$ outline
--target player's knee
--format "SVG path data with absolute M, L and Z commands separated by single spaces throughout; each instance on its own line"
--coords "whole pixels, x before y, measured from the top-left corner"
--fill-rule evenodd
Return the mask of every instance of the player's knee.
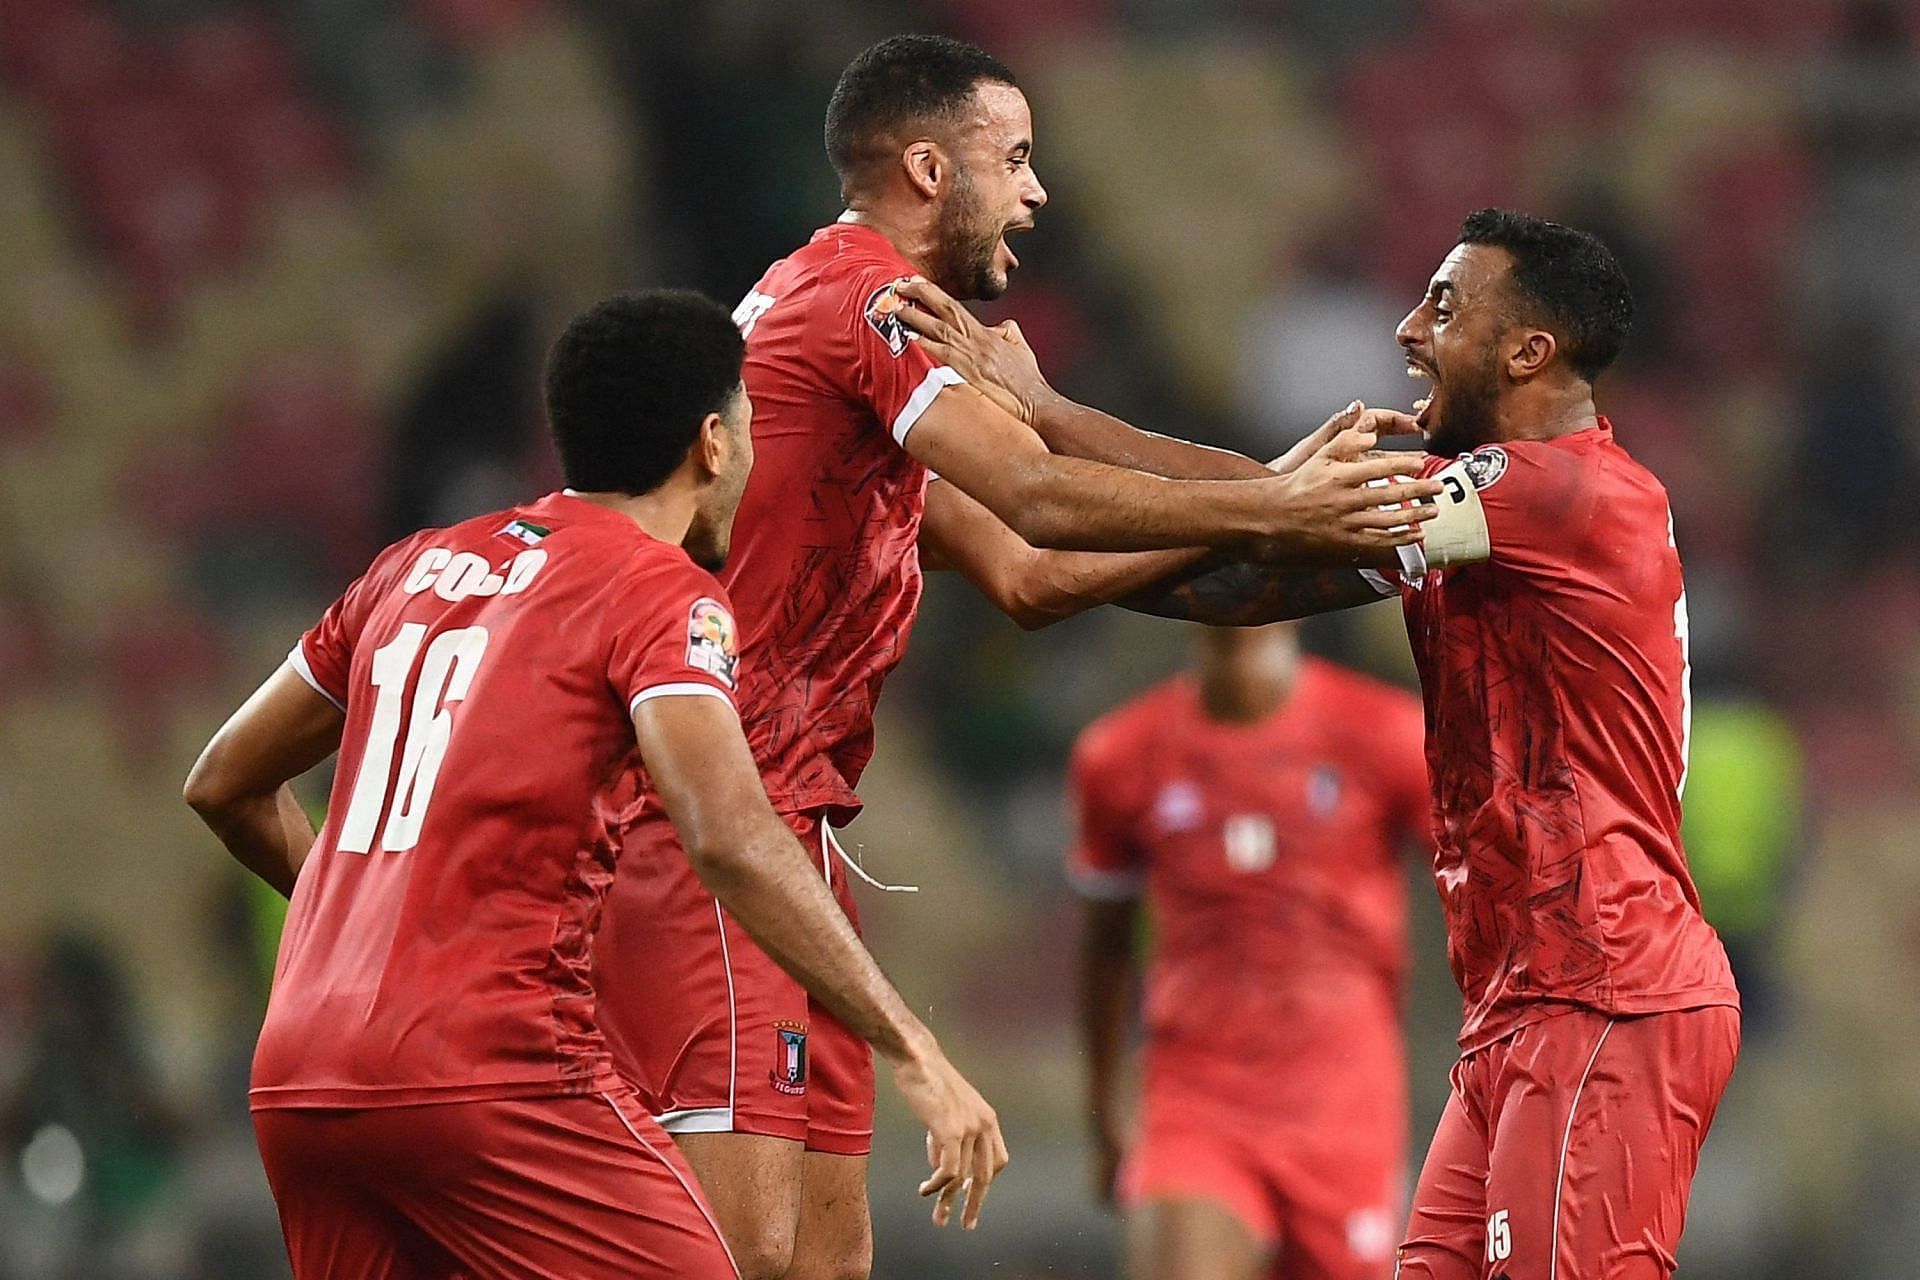
M 829 1258 L 797 1258 L 794 1265 L 786 1274 L 785 1280 L 869 1280 L 872 1268 L 872 1252 L 870 1246 L 835 1257 Z
M 789 1275 L 794 1263 L 794 1239 L 791 1233 L 769 1228 L 746 1232 L 742 1238 L 731 1239 L 729 1243 L 741 1280 L 782 1280 Z

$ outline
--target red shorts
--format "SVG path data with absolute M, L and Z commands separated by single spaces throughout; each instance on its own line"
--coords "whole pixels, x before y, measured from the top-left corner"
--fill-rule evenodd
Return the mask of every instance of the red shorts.
M 594 944 L 598 1018 L 621 1072 L 634 1082 L 642 1101 L 670 1133 L 735 1132 L 803 1141 L 810 1151 L 858 1156 L 870 1153 L 876 1082 L 871 1049 L 772 961 L 700 885 L 669 823 L 656 820 L 636 829 L 627 841 Z M 786 818 L 802 842 L 813 852 L 844 911 L 858 928 L 858 917 L 832 837 L 818 812 Z
M 1397 1276 L 1404 1280 L 1661 1280 L 1671 1274 L 1699 1152 L 1738 1054 L 1739 1010 L 1717 1006 L 1624 1018 L 1576 1010 L 1524 1026 L 1507 1038 L 1463 1057 L 1452 1073 L 1453 1089 L 1419 1179 Z
M 264 1109 L 254 1112 L 255 1130 L 297 1280 L 520 1280 L 531 1275 L 578 1278 L 695 1277 L 731 1280 L 738 1274 L 684 1159 L 628 1092 L 356 1109 Z
M 1121 1171 L 1119 1197 L 1128 1210 L 1158 1198 L 1201 1198 L 1227 1208 L 1262 1245 L 1275 1253 L 1274 1280 L 1389 1280 L 1404 1202 L 1407 1128 L 1406 1071 L 1399 1027 L 1389 1005 L 1376 1014 L 1334 1015 L 1322 1040 L 1330 1052 L 1289 1053 L 1268 1072 L 1230 1084 L 1217 1063 L 1150 1046 L 1138 1137 Z

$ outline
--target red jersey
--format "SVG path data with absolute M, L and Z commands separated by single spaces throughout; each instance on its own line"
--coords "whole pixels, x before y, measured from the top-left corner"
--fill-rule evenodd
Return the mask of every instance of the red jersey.
M 1321 1071 L 1339 1071 L 1347 1018 L 1362 1017 L 1394 1041 L 1405 954 L 1405 875 L 1399 855 L 1405 841 L 1424 837 L 1428 806 L 1419 703 L 1412 695 L 1321 661 L 1304 658 L 1287 700 L 1257 724 L 1222 723 L 1206 714 L 1196 681 L 1182 676 L 1159 686 L 1089 727 L 1075 747 L 1071 775 L 1078 835 L 1069 858 L 1069 876 L 1082 893 L 1098 899 L 1146 894 L 1156 935 L 1146 985 L 1149 1093 L 1159 1076 L 1221 1096 L 1272 1100 L 1275 1088 L 1312 1094 Z
M 1461 1045 L 1470 1052 L 1560 1008 L 1581 1007 L 1619 1016 L 1739 1002 L 1722 944 L 1701 913 L 1679 836 L 1689 713 L 1686 604 L 1668 499 L 1660 483 L 1621 448 L 1604 418 L 1597 427 L 1553 440 L 1486 446 L 1467 456 L 1489 529 L 1491 558 L 1399 583 L 1425 701 L 1436 830 L 1435 874 L 1448 922 L 1450 963 L 1466 1000 Z M 1430 459 L 1428 475 L 1450 460 Z
M 556 493 L 529 505 L 413 536 L 387 549 L 303 637 L 289 661 L 347 713 L 329 811 L 293 894 L 252 1077 L 255 1107 L 389 1105 L 606 1090 L 618 1082 L 596 1024 L 588 948 L 623 832 L 641 808 L 632 708 L 649 696 L 692 693 L 729 698 L 735 660 L 732 617 L 721 587 L 678 548 L 652 539 L 627 517 L 584 500 Z
M 744 601 L 740 711 L 773 805 L 785 814 L 832 806 L 842 819 L 860 806 L 854 789 L 873 751 L 873 711 L 884 680 L 901 658 L 922 590 L 917 543 L 929 473 L 901 447 L 910 429 L 941 389 L 964 379 L 928 356 L 897 319 L 892 283 L 916 271 L 880 232 L 838 222 L 816 232 L 807 245 L 770 268 L 734 312 L 746 338 L 744 381 L 752 402 L 756 461 L 739 510 L 729 562 L 720 577 L 734 597 Z

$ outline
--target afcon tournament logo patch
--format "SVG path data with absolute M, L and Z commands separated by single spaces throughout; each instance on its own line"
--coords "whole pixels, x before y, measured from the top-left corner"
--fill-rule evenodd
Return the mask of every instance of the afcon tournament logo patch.
M 904 282 L 904 277 L 876 290 L 867 300 L 864 310 L 865 320 L 885 342 L 891 355 L 896 358 L 903 354 L 911 337 L 911 332 L 899 318 L 899 313 L 907 305 L 896 293 L 897 284 Z
M 730 688 L 734 687 L 738 656 L 735 624 L 726 608 L 713 598 L 701 597 L 691 606 L 688 627 L 687 665 L 717 678 Z
M 1468 477 L 1476 490 L 1487 490 L 1504 475 L 1509 466 L 1509 457 L 1502 447 L 1493 444 L 1466 454 L 1462 457 Z
M 776 1035 L 776 1058 L 770 1077 L 773 1087 L 779 1092 L 791 1095 L 804 1093 L 807 1080 L 807 1034 L 804 1024 L 784 1021 L 773 1024 Z

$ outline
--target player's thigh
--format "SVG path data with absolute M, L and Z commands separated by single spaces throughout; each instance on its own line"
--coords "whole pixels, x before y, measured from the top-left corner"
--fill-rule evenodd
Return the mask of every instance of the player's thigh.
M 1127 1212 L 1126 1235 L 1129 1280 L 1253 1280 L 1264 1273 L 1271 1250 L 1257 1238 L 1238 1212 L 1215 1197 L 1166 1191 L 1139 1201 Z
M 379 1122 L 377 1112 L 270 1110 L 256 1113 L 254 1119 L 264 1166 L 276 1204 L 295 1280 L 326 1280 L 348 1276 L 370 1280 L 450 1280 L 459 1273 L 456 1261 L 377 1193 L 370 1176 L 382 1155 L 368 1139 L 368 1126 Z
M 394 1197 L 402 1210 L 460 1261 L 474 1280 L 515 1280 L 528 1276 L 564 1276 L 572 1280 L 730 1280 L 736 1273 L 723 1238 L 683 1156 L 629 1093 L 441 1105 L 407 1109 L 419 1114 L 415 1157 Z
M 1657 1280 L 1672 1274 L 1698 1154 L 1732 1069 L 1738 1042 L 1738 1014 L 1732 1009 L 1714 1008 L 1614 1020 L 1591 1014 L 1553 1019 L 1521 1032 L 1503 1080 L 1488 1183 L 1488 1205 L 1509 1215 L 1504 1233 L 1496 1229 L 1488 1245 L 1499 1273 L 1517 1280 Z
M 810 1150 L 805 1155 L 801 1215 L 788 1280 L 866 1280 L 872 1271 L 873 1240 L 868 1191 L 868 1156 L 844 1155 Z
M 1391 1280 L 1403 1220 L 1404 1170 L 1404 1124 L 1370 1125 L 1358 1117 L 1342 1144 L 1337 1134 L 1317 1135 L 1271 1146 L 1284 1157 L 1277 1175 L 1281 1188 L 1279 1242 L 1270 1280 Z
M 1461 1094 L 1461 1072 L 1456 1070 L 1456 1087 L 1450 1093 L 1416 1183 L 1407 1230 L 1398 1254 L 1395 1280 L 1482 1280 L 1487 1249 L 1486 1184 L 1489 1165 L 1488 1136 Z
M 744 1280 L 777 1280 L 789 1272 L 800 1224 L 804 1169 L 804 1147 L 799 1140 L 740 1133 L 688 1133 L 674 1137 L 705 1192 Z

